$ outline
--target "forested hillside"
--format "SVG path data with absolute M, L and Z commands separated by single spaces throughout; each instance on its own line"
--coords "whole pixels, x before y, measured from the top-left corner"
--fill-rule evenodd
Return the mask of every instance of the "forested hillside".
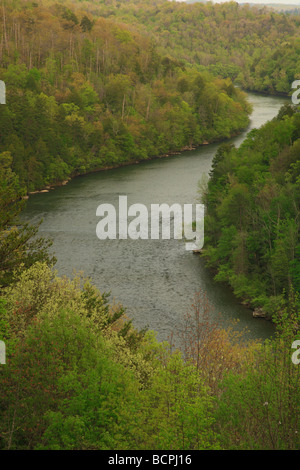
M 228 137 L 246 127 L 249 109 L 241 92 L 232 86 L 231 80 L 246 89 L 270 93 L 290 94 L 292 81 L 300 77 L 298 56 L 300 51 L 298 15 L 276 14 L 268 9 L 259 9 L 241 6 L 234 2 L 216 5 L 197 3 L 192 5 L 166 1 L 150 2 L 87 1 L 83 3 L 78 0 L 63 3 L 18 0 L 14 2 L 4 1 L 0 20 L 3 33 L 0 50 L 0 73 L 7 86 L 7 107 L 0 107 L 0 151 L 10 151 L 13 163 L 12 170 L 18 175 L 23 186 L 30 191 L 64 180 L 74 175 L 101 168 L 139 160 Z
M 242 92 L 233 87 L 230 79 L 213 78 L 207 73 L 201 73 L 173 58 L 159 54 L 155 45 L 151 39 L 109 20 L 88 15 L 82 10 L 73 10 L 61 4 L 50 3 L 48 7 L 42 4 L 20 0 L 14 3 L 4 2 L 1 18 L 3 34 L 0 52 L 0 74 L 7 87 L 7 105 L 0 108 L 0 151 L 10 152 L 12 159 L 12 169 L 19 177 L 21 185 L 29 191 L 39 189 L 77 174 L 126 162 L 139 160 L 207 142 L 229 137 L 247 126 L 249 107 Z
M 242 329 L 222 326 L 204 290 L 199 291 L 176 325 L 169 316 L 173 330 L 169 342 L 157 342 L 155 331 L 136 329 L 123 306 L 110 299 L 110 294 L 98 290 L 84 274 L 74 274 L 74 278 L 61 277 L 54 271 L 55 257 L 49 254 L 51 242 L 38 236 L 40 226 L 23 224 L 17 218 L 26 203 L 28 193 L 90 171 L 135 162 L 201 144 L 225 140 L 248 126 L 251 108 L 241 87 L 258 91 L 289 94 L 292 81 L 300 78 L 299 15 L 288 16 L 232 3 L 217 6 L 210 3 L 181 4 L 165 1 L 2 0 L 0 11 L 0 80 L 6 82 L 7 104 L 0 107 L 0 450 L 108 450 L 113 452 L 147 450 L 165 452 L 211 450 L 300 450 L 300 247 L 299 243 L 300 211 L 300 113 L 296 106 L 283 106 L 277 117 L 249 133 L 239 149 L 224 141 L 214 156 L 207 186 L 202 185 L 202 197 L 205 204 L 205 240 L 203 255 L 218 280 L 229 283 L 237 296 L 251 308 L 260 308 L 276 325 L 273 337 L 265 341 L 251 340 Z M 164 269 L 164 259 L 150 252 L 139 260 L 149 272 L 152 254 Z M 197 257 L 175 249 L 175 257 L 193 257 L 193 269 L 198 283 Z M 111 261 L 113 277 L 122 261 L 118 251 Z M 100 262 L 95 252 L 90 255 L 83 250 L 92 263 Z M 133 282 L 126 262 L 126 287 Z M 180 281 L 192 273 L 179 268 Z M 137 300 L 137 309 L 145 300 L 144 291 Z M 178 288 L 170 281 L 170 296 Z M 146 275 L 142 289 L 149 289 Z M 73 250 L 77 257 L 75 236 Z M 166 278 L 173 273 L 162 272 Z
M 270 317 L 279 311 L 292 289 L 300 293 L 300 247 L 299 243 L 300 213 L 300 113 L 288 105 L 281 110 L 277 118 L 266 124 L 262 128 L 251 131 L 238 150 L 231 144 L 222 144 L 214 158 L 208 188 L 204 198 L 207 207 L 205 252 L 209 260 L 210 265 L 217 269 L 216 279 L 230 282 L 236 295 L 247 301 L 253 307 L 262 307 Z
M 17 282 L 4 291 L 0 305 L 0 337 L 6 341 L 8 366 L 0 366 L 0 450 L 161 450 L 173 452 L 177 450 L 266 449 L 299 450 L 299 366 L 291 364 L 291 342 L 295 337 L 294 327 L 299 320 L 292 302 L 275 340 L 264 345 L 246 342 L 243 338 L 212 323 L 202 316 L 205 300 L 203 293 L 196 297 L 195 304 L 181 324 L 182 352 L 175 350 L 167 343 L 158 343 L 153 332 L 136 332 L 119 306 L 110 305 L 107 295 L 99 293 L 89 281 L 78 277 L 74 281 L 58 278 L 45 264 L 38 263 L 21 274 Z
M 140 0 L 123 1 L 111 0 L 97 0 L 84 2 L 87 9 L 98 14 L 117 21 L 121 19 L 126 23 L 147 31 L 163 51 L 187 63 L 193 63 L 201 69 L 206 68 L 216 75 L 230 77 L 246 89 L 273 94 L 290 94 L 292 80 L 300 78 L 299 58 L 300 48 L 300 22 L 299 15 L 288 15 L 284 13 L 277 13 L 266 7 L 243 5 L 233 2 L 214 4 L 210 2 L 189 4 L 164 0 L 158 0 L 151 2 Z

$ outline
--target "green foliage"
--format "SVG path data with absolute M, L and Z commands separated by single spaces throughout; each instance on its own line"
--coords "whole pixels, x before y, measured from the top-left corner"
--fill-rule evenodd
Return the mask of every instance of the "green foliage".
M 214 159 L 205 199 L 208 214 L 206 220 L 206 241 L 205 250 L 211 266 L 217 267 L 216 279 L 229 282 L 233 287 L 235 294 L 247 301 L 254 307 L 262 307 L 269 316 L 273 315 L 278 307 L 278 298 L 286 299 L 284 292 L 288 293 L 292 285 L 299 290 L 298 273 L 300 260 L 298 247 L 299 243 L 299 189 L 298 178 L 299 146 L 300 142 L 298 138 L 299 126 L 298 113 L 292 108 L 283 107 L 276 118 L 259 129 L 253 129 L 238 150 L 225 144 L 220 147 Z M 277 299 L 275 303 L 270 298 Z
M 216 436 L 212 429 L 213 420 L 212 415 L 212 400 L 203 384 L 195 367 L 184 363 L 179 353 L 172 355 L 163 368 L 158 367 L 152 377 L 150 387 L 142 392 L 147 425 L 143 431 L 146 435 L 147 449 L 192 449 L 196 450 L 217 448 Z
M 300 49 L 299 34 L 299 12 L 295 15 L 276 13 L 272 9 L 262 8 L 258 5 L 249 5 L 232 2 L 215 3 L 207 2 L 169 2 L 165 0 L 153 3 L 142 0 L 120 1 L 118 9 L 113 9 L 104 2 L 100 2 L 97 13 L 115 20 L 133 24 L 142 31 L 146 30 L 159 44 L 160 48 L 165 54 L 189 64 L 194 64 L 200 71 L 207 70 L 215 76 L 230 79 L 246 89 L 272 94 L 291 94 L 291 83 L 300 77 L 299 58 Z M 228 86 L 228 93 L 234 92 L 232 86 Z M 88 2 L 87 5 L 95 5 Z
M 274 338 L 265 343 L 255 354 L 254 360 L 249 361 L 246 372 L 241 376 L 230 373 L 221 385 L 222 393 L 219 400 L 216 419 L 222 431 L 222 445 L 231 449 L 273 450 L 300 450 L 299 425 L 300 401 L 299 389 L 300 381 L 300 372 L 299 365 L 292 362 L 292 345 L 295 340 L 300 338 L 299 334 L 300 320 L 296 296 L 292 293 L 289 297 L 289 305 L 282 310 L 275 320 L 278 326 L 277 332 Z
M 0 340 L 6 343 L 7 364 L 0 368 L 0 449 L 164 450 L 241 449 L 300 449 L 299 403 L 300 368 L 291 361 L 291 345 L 299 336 L 300 251 L 299 238 L 300 164 L 300 116 L 293 106 L 284 106 L 276 119 L 249 133 L 239 150 L 227 143 L 221 145 L 214 158 L 209 182 L 201 193 L 207 208 L 205 254 L 219 281 L 229 281 L 235 293 L 254 307 L 263 307 L 277 325 L 276 338 L 261 345 L 240 343 L 230 329 L 223 329 L 207 320 L 212 313 L 204 294 L 197 297 L 181 329 L 182 353 L 167 343 L 158 343 L 153 332 L 135 330 L 121 305 L 110 305 L 108 294 L 99 292 L 88 280 L 77 275 L 73 280 L 58 277 L 49 267 L 48 242 L 36 237 L 38 228 L 20 224 L 17 219 L 27 193 L 92 170 L 138 160 L 229 137 L 247 127 L 250 108 L 243 92 L 232 84 L 261 92 L 289 94 L 292 81 L 299 78 L 299 18 L 234 3 L 222 4 L 132 0 L 128 2 L 81 1 L 32 3 L 26 0 L 2 1 L 1 77 L 7 86 L 7 105 L 0 107 L 0 315 Z
M 20 281 L 5 291 L 5 323 L 1 322 L 1 330 L 6 330 L 9 325 L 13 346 L 9 343 L 9 359 L 6 367 L 0 369 L 1 386 L 0 397 L 0 449 L 203 449 L 207 449 L 217 446 L 217 437 L 212 428 L 213 401 L 194 367 L 185 363 L 179 352 L 172 353 L 168 344 L 158 344 L 152 333 L 140 335 L 132 327 L 124 332 L 125 317 L 122 308 L 116 315 L 116 309 L 107 303 L 107 294 L 102 295 L 85 280 L 77 278 L 72 281 L 58 278 L 46 265 L 38 263 L 20 276 Z
M 17 217 L 24 205 L 24 192 L 21 188 L 18 177 L 11 168 L 12 164 L 12 157 L 10 152 L 4 152 L 0 154 L 0 289 L 10 284 L 21 271 L 28 268 L 38 261 L 46 261 L 50 264 L 54 264 L 55 258 L 48 255 L 48 249 L 51 245 L 51 242 L 35 235 L 37 235 L 39 225 L 32 226 L 18 222 Z
M 239 83 L 242 87 L 265 93 L 291 94 L 291 82 L 299 77 L 299 16 L 279 14 L 265 8 L 229 3 L 215 5 L 202 3 L 188 4 L 181 2 L 170 4 L 167 0 L 151 3 L 142 1 L 121 1 L 114 5 L 110 3 L 85 1 L 83 11 L 82 2 L 73 0 L 64 6 L 56 4 L 50 10 L 56 31 L 88 34 L 97 28 L 97 18 L 108 18 L 114 30 L 114 37 L 122 44 L 131 45 L 131 51 L 138 34 L 145 33 L 152 38 L 152 44 L 158 43 L 165 74 L 173 72 L 177 65 L 193 64 L 199 71 L 207 70 L 215 77 L 229 78 Z M 42 5 L 34 9 L 26 2 L 19 0 L 14 2 L 17 15 L 26 26 L 26 30 L 31 34 L 35 32 L 34 20 L 42 21 Z M 136 74 L 143 73 L 141 61 L 135 59 L 134 68 Z M 85 61 L 92 60 L 92 46 L 86 54 Z M 128 23 L 134 35 L 119 24 L 121 24 Z M 227 91 L 230 96 L 235 93 L 233 86 L 229 85 Z M 9 42 L 9 32 L 7 29 L 5 60 Z M 157 53 L 152 50 L 152 57 L 157 59 Z M 21 51 L 16 51 L 15 56 L 20 57 Z M 157 69 L 157 63 L 152 63 L 153 67 Z M 10 23 L 8 15 L 5 22 Z M 98 61 L 94 57 L 92 62 Z
M 58 277 L 44 264 L 38 263 L 21 275 L 18 282 L 4 291 L 4 299 L 0 303 L 0 337 L 5 340 L 7 347 L 7 365 L 0 368 L 0 449 L 101 450 L 146 450 L 261 449 L 299 449 L 299 367 L 291 361 L 291 343 L 299 337 L 300 324 L 297 294 L 291 291 L 288 303 L 276 317 L 277 331 L 275 338 L 262 344 L 240 344 L 235 334 L 207 321 L 211 312 L 203 294 L 196 299 L 191 315 L 185 318 L 184 341 L 185 360 L 178 350 L 173 351 L 168 343 L 158 343 L 153 332 L 140 335 L 132 328 L 124 334 L 125 315 L 123 309 L 108 304 L 108 294 L 101 294 L 87 280 L 77 277 L 73 280 Z
M 234 89 L 230 79 L 222 80 L 207 73 L 200 73 L 194 68 L 184 66 L 182 62 L 159 52 L 153 41 L 144 35 L 97 15 L 97 8 L 92 14 L 86 1 L 84 12 L 75 5 L 45 4 L 41 3 L 34 9 L 27 2 L 19 1 L 13 5 L 4 1 L 5 25 L 3 17 L 0 21 L 6 37 L 1 66 L 1 78 L 5 81 L 7 90 L 7 105 L 0 108 L 0 152 L 10 152 L 12 158 L 11 169 L 19 178 L 20 187 L 29 192 L 62 182 L 72 176 L 97 169 L 147 158 L 231 136 L 247 126 L 250 109 L 242 92 Z M 187 83 L 184 88 L 179 83 Z

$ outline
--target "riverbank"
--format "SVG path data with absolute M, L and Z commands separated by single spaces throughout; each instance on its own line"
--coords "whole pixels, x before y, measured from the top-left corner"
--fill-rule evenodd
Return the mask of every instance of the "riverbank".
M 110 171 L 98 171 L 76 177 L 60 191 L 50 191 L 46 198 L 42 193 L 29 198 L 22 216 L 24 221 L 37 222 L 42 218 L 43 222 L 39 230 L 41 235 L 54 241 L 51 249 L 57 258 L 56 268 L 59 274 L 70 277 L 82 270 L 102 292 L 111 292 L 112 298 L 126 306 L 127 315 L 138 329 L 148 327 L 158 333 L 158 339 L 163 342 L 180 326 L 184 315 L 193 303 L 195 293 L 201 291 L 207 296 L 212 321 L 222 322 L 226 325 L 237 324 L 237 330 L 248 330 L 249 339 L 268 339 L 274 334 L 274 325 L 269 321 L 260 321 L 253 317 L 253 311 L 242 304 L 225 283 L 214 281 L 210 271 L 198 257 L 185 250 L 184 244 L 176 240 L 109 240 L 99 241 L 95 231 L 98 220 L 96 210 L 101 201 L 115 206 L 119 194 L 127 194 L 133 203 L 138 202 L 147 206 L 154 203 L 192 203 L 197 196 L 198 183 L 203 174 L 208 175 L 211 170 L 212 161 L 219 146 L 217 142 L 186 149 L 182 156 L 180 152 L 157 156 L 139 164 L 134 161 Z M 276 116 L 283 103 L 282 99 L 248 94 L 248 99 L 253 107 L 249 126 L 236 137 L 230 141 L 238 147 L 249 131 Z
M 199 250 L 195 250 L 194 254 L 196 254 L 204 260 L 205 265 L 206 269 L 208 269 L 212 275 L 215 281 L 216 282 L 223 285 L 231 291 L 233 295 L 237 298 L 241 305 L 245 306 L 248 309 L 252 311 L 252 316 L 257 319 L 261 319 L 272 322 L 274 324 L 271 316 L 267 314 L 261 306 L 254 307 L 251 300 L 247 299 L 244 297 L 237 295 L 229 281 L 220 281 L 215 279 L 215 277 L 218 273 L 218 270 L 208 265 L 210 259 L 206 253 L 207 252 L 203 249 Z
M 158 159 L 167 158 L 178 155 L 180 155 L 184 152 L 189 151 L 193 151 L 207 145 L 226 142 L 231 139 L 239 136 L 249 128 L 250 118 L 248 118 L 249 120 L 248 124 L 245 128 L 241 129 L 237 132 L 232 133 L 231 136 L 225 139 L 221 138 L 210 141 L 205 140 L 201 144 L 197 145 L 192 144 L 189 146 L 185 146 L 179 150 L 175 151 L 170 151 L 164 154 L 159 155 L 151 156 L 147 158 L 133 161 L 128 161 L 117 163 L 113 165 L 104 166 L 89 170 L 83 173 L 75 173 L 71 175 L 66 179 L 47 185 L 38 190 L 28 192 L 26 196 L 23 197 L 23 199 L 27 199 L 31 196 L 37 194 L 47 193 L 52 190 L 66 185 L 75 178 L 85 176 L 87 175 L 104 171 L 112 170 L 128 166 L 135 165 L 139 164 L 143 162 L 150 161 Z
M 298 172 L 293 170 L 299 156 L 298 145 L 298 133 L 299 123 L 297 111 L 283 108 L 275 119 L 271 120 L 256 130 L 251 139 L 247 138 L 240 149 L 233 148 L 220 153 L 220 159 L 215 163 L 204 199 L 207 209 L 205 232 L 206 247 L 202 253 L 209 267 L 214 267 L 214 280 L 230 285 L 235 296 L 241 300 L 243 304 L 252 309 L 254 317 L 272 320 L 281 312 L 288 308 L 288 304 L 293 296 L 293 289 L 298 290 L 297 268 L 299 261 L 298 245 L 299 241 L 299 227 L 296 222 L 299 216 L 299 203 L 296 196 L 298 187 L 297 182 Z
M 184 244 L 175 239 L 150 241 L 144 240 L 99 240 L 95 232 L 98 221 L 96 210 L 100 202 L 115 205 L 120 194 L 127 194 L 132 203 L 138 202 L 148 206 L 154 203 L 191 203 L 196 200 L 198 183 L 202 176 L 209 174 L 214 156 L 219 146 L 217 142 L 209 145 L 204 144 L 181 155 L 158 156 L 140 164 L 130 163 L 110 171 L 98 171 L 75 178 L 60 191 L 50 191 L 48 195 L 40 194 L 30 197 L 21 218 L 26 222 L 36 223 L 43 218 L 39 231 L 42 236 L 54 240 L 51 249 L 57 259 L 56 268 L 60 275 L 73 276 L 75 272 L 83 271 L 102 292 L 111 292 L 112 298 L 126 306 L 126 310 L 134 325 L 139 329 L 147 327 L 158 333 L 158 339 L 163 342 L 180 326 L 184 315 L 193 303 L 195 293 L 200 291 L 206 294 L 210 307 L 212 320 L 228 325 L 237 324 L 237 330 L 249 330 L 249 338 L 266 339 L 274 335 L 274 324 L 270 321 L 259 320 L 253 317 L 253 310 L 244 305 L 225 282 L 215 281 L 210 270 L 200 258 L 185 250 Z M 230 141 L 238 148 L 249 132 L 275 117 L 286 100 L 249 93 L 248 98 L 253 107 L 249 127 Z

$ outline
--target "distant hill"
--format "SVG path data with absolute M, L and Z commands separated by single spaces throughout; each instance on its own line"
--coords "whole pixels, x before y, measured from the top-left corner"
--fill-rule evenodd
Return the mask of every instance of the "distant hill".
M 293 14 L 300 14 L 300 6 L 293 4 L 288 5 L 284 4 L 278 4 L 274 3 L 268 4 L 262 3 L 260 4 L 248 2 L 237 2 L 241 5 L 245 5 L 247 4 L 251 6 L 262 7 L 260 8 L 266 7 L 271 8 L 276 11 L 279 12 L 285 12 Z
M 291 4 L 285 5 L 287 4 L 267 3 L 259 3 L 261 4 L 250 2 L 241 2 L 237 1 L 236 3 L 238 3 L 243 6 L 247 5 L 254 6 L 260 8 L 268 7 L 269 8 L 273 9 L 278 12 L 286 12 L 292 14 L 300 14 L 300 3 L 299 5 Z M 207 3 L 207 0 L 177 0 L 176 1 L 181 2 L 188 3 L 186 4 L 203 3 Z M 217 0 L 213 0 L 213 3 L 221 3 Z
M 205 0 L 186 0 L 186 2 L 187 4 L 200 3 L 207 3 L 207 1 Z M 185 0 L 181 0 L 184 1 L 185 1 Z

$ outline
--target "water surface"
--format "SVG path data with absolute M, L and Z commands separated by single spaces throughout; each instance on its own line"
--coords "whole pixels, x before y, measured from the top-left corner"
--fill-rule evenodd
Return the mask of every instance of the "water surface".
M 204 290 L 212 307 L 211 318 L 221 318 L 226 324 L 238 319 L 241 328 L 247 327 L 251 338 L 267 338 L 273 333 L 273 327 L 270 322 L 260 319 L 253 319 L 251 311 L 240 304 L 228 287 L 215 282 L 212 274 L 206 267 L 202 258 L 186 250 L 182 240 L 99 240 L 96 235 L 96 226 L 99 219 L 96 215 L 97 205 L 107 202 L 118 207 L 118 195 L 128 195 L 128 204 L 141 203 L 150 208 L 150 204 L 159 203 L 196 203 L 198 182 L 203 174 L 209 174 L 213 157 L 219 144 L 211 144 L 172 157 L 157 159 L 126 167 L 96 173 L 73 179 L 69 184 L 48 193 L 37 194 L 30 197 L 24 216 L 28 220 L 36 222 L 43 218 L 40 234 L 53 239 L 54 243 L 52 248 L 57 258 L 56 268 L 59 274 L 72 276 L 74 271 L 83 271 L 101 291 L 110 291 L 112 298 L 126 306 L 128 316 L 133 319 L 133 324 L 139 328 L 147 326 L 156 331 L 159 340 L 164 340 L 179 327 L 181 320 L 193 301 L 195 292 Z M 260 126 L 277 115 L 279 109 L 287 100 L 282 98 L 248 94 L 254 108 L 248 130 Z M 231 140 L 237 147 L 247 135 L 245 133 Z

